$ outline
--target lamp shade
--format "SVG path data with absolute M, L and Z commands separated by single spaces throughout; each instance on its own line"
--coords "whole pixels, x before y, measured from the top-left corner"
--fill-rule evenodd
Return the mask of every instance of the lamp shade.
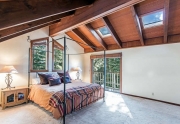
M 75 71 L 81 71 L 83 70 L 79 67 L 75 67 L 74 70 Z
M 15 66 L 4 66 L 0 71 L 0 73 L 8 73 L 13 74 L 14 73 L 18 73 L 18 71 L 13 67 Z

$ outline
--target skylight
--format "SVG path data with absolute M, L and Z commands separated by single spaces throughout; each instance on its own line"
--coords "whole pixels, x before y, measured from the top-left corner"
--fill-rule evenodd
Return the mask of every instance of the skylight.
M 106 27 L 102 27 L 98 29 L 97 32 L 103 37 L 111 36 L 109 29 Z
M 155 26 L 163 25 L 163 11 L 160 11 L 153 13 L 143 16 L 142 19 L 143 24 L 144 28 L 149 28 Z

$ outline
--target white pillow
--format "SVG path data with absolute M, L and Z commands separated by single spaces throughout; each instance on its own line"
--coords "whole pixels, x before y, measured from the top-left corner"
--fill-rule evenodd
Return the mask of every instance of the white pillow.
M 32 78 L 32 85 L 33 85 L 36 84 L 34 85 L 40 84 L 40 78 Z

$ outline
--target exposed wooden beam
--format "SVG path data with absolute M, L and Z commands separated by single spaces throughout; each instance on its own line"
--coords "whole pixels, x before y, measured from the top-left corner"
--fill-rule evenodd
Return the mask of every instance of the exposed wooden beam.
M 97 33 L 93 28 L 91 24 L 89 23 L 90 24 L 86 24 L 86 26 L 88 29 L 92 34 L 99 42 L 106 51 L 108 48 L 107 44 L 104 42 L 104 41 Z
M 5 40 L 11 39 L 12 38 L 23 34 L 29 32 L 27 31 L 32 31 L 37 29 L 39 26 L 40 28 L 45 25 L 46 26 L 48 26 L 50 24 L 54 24 L 56 21 L 56 23 L 61 21 L 59 20 L 64 17 L 69 16 L 75 13 L 74 12 L 73 10 L 72 12 L 62 13 L 64 14 L 59 14 L 54 16 L 39 20 L 28 23 L 21 25 L 17 26 L 2 30 L 0 30 L 0 40 L 1 42 Z
M 94 51 L 96 51 L 96 50 L 95 46 L 83 35 L 77 28 L 75 29 L 74 29 L 71 31 L 75 34 L 82 40 Z
M 164 11 L 164 43 L 167 43 L 168 41 L 168 27 L 169 13 L 169 4 L 170 0 L 165 0 Z
M 19 32 L 13 34 L 7 37 L 1 38 L 0 37 L 0 42 L 2 42 L 10 39 L 16 37 L 27 33 L 41 28 L 48 26 L 55 23 L 59 22 L 59 20 L 57 21 L 58 20 L 54 21 L 53 21 L 42 24 L 37 26 L 28 28 Z
M 136 29 L 137 29 L 140 40 L 142 46 L 144 46 L 144 40 L 142 31 L 140 23 L 139 18 L 135 10 L 134 6 L 131 6 L 131 8 L 133 15 L 134 21 L 136 25 Z
M 143 1 L 145 0 L 98 0 L 92 5 L 94 6 L 88 7 L 90 8 L 85 11 L 81 12 L 83 13 L 78 14 L 73 17 L 68 19 L 68 20 L 68 24 L 66 19 L 64 19 L 62 20 L 61 24 L 55 24 L 51 26 L 50 27 L 50 36 L 54 36 L 59 34 L 60 33 L 65 32 L 69 30 L 73 29 L 81 25 L 86 24 L 95 20 L 99 18 L 101 18 L 117 11 L 133 5 Z
M 110 32 L 115 41 L 119 47 L 120 48 L 122 48 L 122 42 L 117 34 L 110 21 L 106 15 L 104 18 L 103 16 L 103 20 Z
M 1 2 L 0 5 L 0 29 L 4 29 L 12 27 L 26 23 L 42 19 L 59 14 L 78 9 L 91 4 L 96 0 L 19 0 L 18 2 L 14 0 L 11 1 L 5 2 Z

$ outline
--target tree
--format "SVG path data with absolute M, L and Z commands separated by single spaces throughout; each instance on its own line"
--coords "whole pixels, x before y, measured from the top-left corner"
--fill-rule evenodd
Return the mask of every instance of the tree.
M 54 69 L 58 70 L 62 70 L 63 68 L 63 51 L 59 49 L 55 48 L 54 49 Z

